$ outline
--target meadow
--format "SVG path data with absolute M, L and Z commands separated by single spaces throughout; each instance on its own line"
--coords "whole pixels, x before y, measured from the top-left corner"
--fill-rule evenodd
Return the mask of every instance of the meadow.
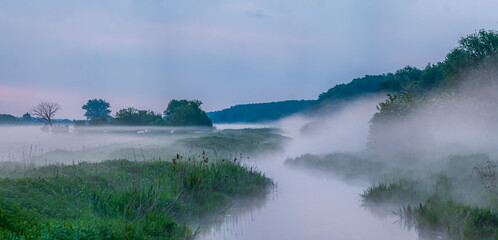
M 222 212 L 236 199 L 261 198 L 270 192 L 275 183 L 256 169 L 242 162 L 242 158 L 246 158 L 257 151 L 268 152 L 281 150 L 285 140 L 276 129 L 243 130 L 171 129 L 160 128 L 141 130 L 130 128 L 90 129 L 85 127 L 84 132 L 67 135 L 51 136 L 52 144 L 58 143 L 54 139 L 60 138 L 62 146 L 44 146 L 48 151 L 27 154 L 19 161 L 4 161 L 0 163 L 0 238 L 5 239 L 191 239 L 195 237 L 205 217 Z M 90 147 L 76 146 L 81 138 L 87 141 L 103 136 L 100 143 Z M 207 138 L 211 145 L 205 145 Z M 37 136 L 46 137 L 35 132 Z M 92 161 L 85 160 L 93 157 Z

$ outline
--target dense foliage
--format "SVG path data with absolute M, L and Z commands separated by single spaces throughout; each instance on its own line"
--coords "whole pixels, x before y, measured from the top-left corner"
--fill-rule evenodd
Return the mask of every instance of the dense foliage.
M 161 125 L 163 122 L 162 116 L 154 112 L 149 110 L 139 110 L 135 108 L 131 107 L 132 108 L 121 109 L 115 114 L 115 118 L 111 122 L 112 124 L 121 125 Z
M 111 112 L 109 103 L 101 99 L 91 99 L 81 108 L 86 110 L 85 116 L 88 120 L 82 120 L 74 121 L 75 126 L 98 125 L 105 125 L 109 124 L 114 125 L 143 126 L 205 126 L 212 127 L 212 121 L 200 107 L 203 102 L 196 100 L 171 100 L 167 108 L 164 112 L 164 117 L 160 114 L 150 110 L 141 110 L 131 107 L 119 110 L 116 114 L 114 118 L 109 115 Z M 32 118 L 29 113 L 23 115 L 22 121 L 12 115 L 4 114 L 0 114 L 0 124 L 11 124 L 32 123 L 45 121 L 65 124 L 70 124 L 74 122 L 65 119 L 61 120 L 51 119 L 55 112 L 50 114 L 50 118 L 45 117 Z M 36 107 L 43 109 L 44 104 L 48 103 L 43 103 Z M 57 104 L 57 107 L 60 108 L 57 103 L 49 103 L 51 104 Z
M 186 225 L 178 223 L 220 210 L 226 205 L 229 198 L 237 196 L 261 196 L 272 183 L 260 173 L 231 160 L 213 160 L 203 156 L 201 160 L 193 156 L 183 156 L 177 155 L 172 162 L 159 161 L 147 162 L 134 162 L 123 160 L 106 161 L 101 163 L 81 163 L 74 165 L 54 165 L 33 169 L 24 173 L 26 177 L 13 179 L 5 178 L 0 180 L 0 239 L 187 239 L 192 237 L 193 233 Z
M 410 149 L 412 144 L 423 139 L 426 145 L 431 145 L 431 134 L 446 122 L 454 121 L 450 117 L 464 118 L 476 124 L 487 124 L 498 121 L 497 107 L 498 99 L 496 92 L 498 88 L 498 33 L 493 31 L 486 31 L 482 30 L 459 40 L 459 46 L 449 53 L 444 62 L 433 65 L 428 65 L 424 71 L 409 67 L 400 70 L 386 80 L 379 84 L 379 89 L 393 93 L 388 95 L 388 99 L 378 105 L 377 110 L 370 122 L 369 137 L 369 146 L 373 149 L 384 151 L 392 150 L 403 151 Z M 448 95 L 444 92 L 453 92 Z M 413 116 L 418 112 L 418 117 Z
M 392 73 L 376 75 L 367 75 L 363 77 L 354 79 L 348 83 L 336 85 L 325 92 L 320 94 L 317 101 L 286 101 L 282 102 L 239 105 L 219 111 L 208 113 L 214 122 L 259 122 L 273 120 L 299 112 L 308 111 L 312 113 L 329 113 L 342 107 L 347 101 L 375 94 L 393 93 L 411 93 L 418 98 L 427 93 L 433 93 L 440 94 L 448 90 L 455 91 L 462 81 L 471 78 L 479 80 L 494 81 L 498 73 L 498 32 L 491 30 L 481 30 L 460 39 L 458 46 L 446 55 L 445 60 L 434 64 L 428 63 L 426 67 L 422 69 L 411 66 L 407 66 Z
M 209 112 L 208 115 L 215 123 L 222 123 L 245 122 L 249 123 L 254 122 L 261 122 L 277 120 L 305 110 L 316 102 L 312 100 L 290 100 L 286 101 L 265 103 L 247 104 L 236 105 L 226 109 L 220 110 L 222 111 Z
M 374 94 L 379 91 L 379 84 L 385 81 L 393 74 L 381 75 L 367 75 L 363 77 L 355 79 L 349 83 L 345 84 L 339 84 L 330 89 L 326 92 L 320 94 L 316 104 L 310 108 L 314 112 L 325 112 L 325 113 L 333 111 L 342 106 L 346 101 L 353 100 L 359 97 Z
M 171 100 L 163 114 L 165 118 L 167 125 L 176 126 L 212 126 L 212 121 L 200 107 L 202 102 L 198 100 Z
M 88 101 L 86 104 L 82 106 L 82 109 L 86 111 L 84 115 L 88 120 L 92 120 L 98 118 L 110 118 L 110 114 L 111 112 L 110 108 L 110 104 L 104 100 L 100 99 L 93 99 Z
M 206 114 L 200 107 L 203 102 L 196 100 L 171 100 L 167 108 L 164 112 L 164 117 L 160 114 L 150 110 L 140 110 L 133 107 L 122 109 L 117 112 L 113 118 L 107 115 L 101 116 L 100 115 L 109 113 L 109 104 L 100 99 L 98 100 L 89 100 L 89 104 L 83 106 L 89 109 L 85 115 L 91 120 L 87 121 L 77 121 L 75 124 L 79 126 L 92 125 L 104 125 L 108 124 L 117 125 L 140 126 L 212 126 L 212 122 Z M 96 112 L 100 112 L 101 114 L 96 114 Z

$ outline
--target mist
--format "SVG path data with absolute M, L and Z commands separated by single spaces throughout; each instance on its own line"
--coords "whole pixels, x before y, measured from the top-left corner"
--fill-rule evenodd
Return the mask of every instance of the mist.
M 437 185 L 436 175 L 445 174 L 450 179 L 466 176 L 466 184 L 452 186 L 448 193 L 466 203 L 489 206 L 481 178 L 474 169 L 497 157 L 496 145 L 497 133 L 495 104 L 486 104 L 489 98 L 477 99 L 470 94 L 480 90 L 464 85 L 459 88 L 460 95 L 427 95 L 431 100 L 414 111 L 409 118 L 391 122 L 386 127 L 381 138 L 377 138 L 374 146 L 370 143 L 372 119 L 380 103 L 387 100 L 383 94 L 357 99 L 344 104 L 340 109 L 328 115 L 314 116 L 299 114 L 272 123 L 260 124 L 226 124 L 216 125 L 216 129 L 138 126 L 134 127 L 92 127 L 76 128 L 70 133 L 53 133 L 41 131 L 40 126 L 0 127 L 1 135 L 10 137 L 0 139 L 0 159 L 4 162 L 15 162 L 42 166 L 57 163 L 72 164 L 80 162 L 98 162 L 110 159 L 128 159 L 135 161 L 167 160 L 178 153 L 189 153 L 191 149 L 178 145 L 178 141 L 185 138 L 196 138 L 227 130 L 252 128 L 256 129 L 275 128 L 288 138 L 283 149 L 269 154 L 254 155 L 242 160 L 245 165 L 256 168 L 278 184 L 271 194 L 261 198 L 240 200 L 221 214 L 194 223 L 200 227 L 198 239 L 254 239 L 261 238 L 288 239 L 368 239 L 418 239 L 425 234 L 422 230 L 405 223 L 392 213 L 403 207 L 403 203 L 388 201 L 380 205 L 365 205 L 362 195 L 370 187 L 379 183 L 396 181 L 400 176 L 412 182 L 412 188 L 419 192 L 430 191 Z M 425 194 L 410 198 L 409 204 L 423 203 Z M 452 169 L 449 164 L 461 166 L 464 162 L 463 168 Z M 319 159 L 318 166 L 309 154 Z M 490 93 L 492 88 L 488 86 L 484 90 Z M 202 149 L 212 154 L 210 148 Z M 467 156 L 473 156 L 470 164 Z M 351 162 L 360 165 L 347 165 Z M 469 195 L 470 190 L 476 194 Z M 4 169 L 10 166 L 3 164 Z
M 286 154 L 290 157 L 295 157 L 304 153 L 320 154 L 331 153 L 337 151 L 345 151 L 358 152 L 366 150 L 369 122 L 373 114 L 377 111 L 376 107 L 385 97 L 379 96 L 359 99 L 346 104 L 337 111 L 330 115 L 315 117 L 311 117 L 303 115 L 297 115 L 286 118 L 278 122 L 276 126 L 284 130 L 293 139 L 288 146 Z
M 44 165 L 51 164 L 70 164 L 80 162 L 99 162 L 112 159 L 125 159 L 147 161 L 158 159 L 168 159 L 173 155 L 185 151 L 184 149 L 175 149 L 170 148 L 176 140 L 190 136 L 201 136 L 206 133 L 213 132 L 213 130 L 200 127 L 177 127 L 171 128 L 163 127 L 141 126 L 88 127 L 78 128 L 70 127 L 71 131 L 59 133 L 42 131 L 41 126 L 1 126 L 0 135 L 9 137 L 0 138 L 0 156 L 1 162 L 16 162 L 26 164 Z
M 0 180 L 0 239 L 169 239 L 173 240 L 334 239 L 498 239 L 498 60 L 497 1 L 414 0 L 410 1 L 320 0 L 293 1 L 277 0 L 230 0 L 178 1 L 165 0 L 11 1 L 0 0 Z

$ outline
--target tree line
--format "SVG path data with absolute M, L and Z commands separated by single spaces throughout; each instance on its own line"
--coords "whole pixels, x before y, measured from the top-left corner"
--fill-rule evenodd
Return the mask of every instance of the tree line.
M 276 120 L 300 112 L 311 114 L 326 114 L 337 110 L 343 107 L 345 103 L 358 98 L 373 95 L 412 93 L 417 99 L 425 94 L 440 94 L 444 92 L 453 91 L 463 79 L 483 79 L 488 82 L 493 81 L 493 77 L 498 68 L 495 51 L 498 47 L 496 30 L 481 30 L 460 39 L 458 46 L 447 54 L 444 61 L 435 63 L 428 63 L 423 69 L 411 66 L 406 66 L 394 72 L 376 75 L 368 75 L 354 79 L 348 83 L 338 84 L 319 95 L 317 100 L 300 101 L 294 100 L 276 102 L 236 105 L 220 111 L 207 113 L 216 122 L 258 122 Z
M 102 99 L 90 99 L 82 108 L 85 112 L 84 116 L 88 119 L 74 121 L 76 126 L 115 125 L 128 125 L 141 126 L 145 125 L 156 126 L 212 126 L 212 121 L 200 107 L 203 103 L 198 100 L 171 100 L 162 114 L 149 110 L 140 110 L 133 107 L 122 109 L 116 112 L 114 116 L 111 116 L 110 104 Z M 6 114 L 0 114 L 0 124 L 30 124 L 42 122 L 51 127 L 55 121 L 54 119 L 56 114 L 62 107 L 56 102 L 41 102 L 21 118 Z
M 498 49 L 498 32 L 491 30 L 481 30 L 460 39 L 457 46 L 447 54 L 444 61 L 433 64 L 429 63 L 422 69 L 411 66 L 407 66 L 392 73 L 377 75 L 367 75 L 363 77 L 355 79 L 346 84 L 339 84 L 319 95 L 316 105 L 311 108 L 314 112 L 329 111 L 335 107 L 340 106 L 343 102 L 367 95 L 383 93 L 396 94 L 409 93 L 418 98 L 426 94 L 441 94 L 445 92 L 458 91 L 458 86 L 463 80 L 470 79 L 474 79 L 474 84 L 481 84 L 496 81 L 495 77 L 497 73 L 498 65 L 497 53 Z
M 287 101 L 274 102 L 266 103 L 244 104 L 232 106 L 232 107 L 218 111 L 206 113 L 216 123 L 246 122 L 255 122 L 274 121 L 298 112 L 301 112 L 316 103 L 314 100 L 289 100 Z
M 390 147 L 395 146 L 399 143 L 406 142 L 408 138 L 424 138 L 426 142 L 430 141 L 430 131 L 408 131 L 398 139 L 392 139 L 396 134 L 392 126 L 401 122 L 418 121 L 415 115 L 421 111 L 428 115 L 438 113 L 445 109 L 445 113 L 450 115 L 459 109 L 465 107 L 466 118 L 473 120 L 476 125 L 483 121 L 498 121 L 498 32 L 482 30 L 461 39 L 458 46 L 447 55 L 444 61 L 436 64 L 430 64 L 423 70 L 411 67 L 406 67 L 389 76 L 383 76 L 387 78 L 379 83 L 379 91 L 388 92 L 388 99 L 378 105 L 377 111 L 370 121 L 369 136 L 369 147 L 380 150 L 386 142 L 391 142 Z M 440 116 L 437 121 L 444 121 Z
M 149 110 L 141 110 L 131 107 L 117 111 L 114 117 L 110 117 L 110 104 L 102 99 L 92 99 L 82 106 L 82 109 L 86 110 L 85 116 L 88 121 L 76 121 L 76 125 L 123 125 L 133 125 L 137 126 L 141 125 L 162 126 L 212 126 L 212 121 L 200 107 L 203 103 L 198 100 L 171 100 L 162 114 Z

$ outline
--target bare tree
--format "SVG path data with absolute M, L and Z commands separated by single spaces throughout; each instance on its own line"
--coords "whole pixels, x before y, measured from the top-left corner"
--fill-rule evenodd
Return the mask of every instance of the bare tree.
M 60 111 L 60 106 L 58 103 L 52 102 L 41 102 L 33 108 L 31 112 L 35 116 L 41 118 L 45 121 L 51 126 L 52 126 L 52 121 L 55 114 L 59 109 Z

